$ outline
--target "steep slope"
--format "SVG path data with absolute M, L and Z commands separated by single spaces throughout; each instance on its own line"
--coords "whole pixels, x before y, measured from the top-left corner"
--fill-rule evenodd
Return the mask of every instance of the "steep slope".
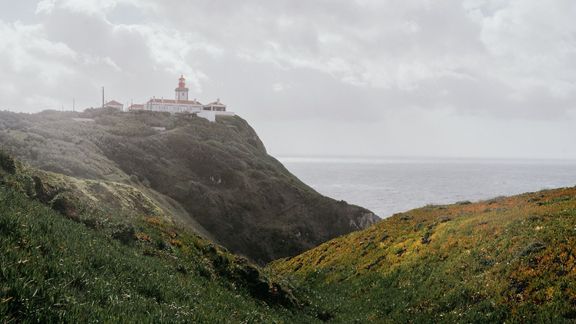
M 323 309 L 324 318 L 340 322 L 463 322 L 573 322 L 576 318 L 576 188 L 567 188 L 496 199 L 475 203 L 464 202 L 447 206 L 429 206 L 393 216 L 367 229 L 328 242 L 299 256 L 274 262 L 269 267 L 279 277 L 290 277 L 301 297 Z
M 74 113 L 47 112 L 30 115 L 0 112 L 0 143 L 5 150 L 41 169 L 75 177 L 125 183 L 142 191 L 164 210 L 172 210 L 176 220 L 207 235 L 234 252 L 245 255 L 261 264 L 277 258 L 294 255 L 334 237 L 364 228 L 378 220 L 373 214 L 362 208 L 323 197 L 293 176 L 277 161 L 268 155 L 263 145 L 251 127 L 239 117 L 221 118 L 216 124 L 191 116 L 172 116 L 168 114 L 147 112 L 129 113 L 101 110 L 92 110 L 81 114 Z
M 34 174 L 35 170 L 24 168 L 0 151 L 0 264 L 0 318 L 5 322 L 259 322 L 315 322 L 315 318 L 308 315 L 288 290 L 267 278 L 256 266 L 197 236 L 175 227 L 156 217 L 137 211 L 127 216 L 118 208 L 112 216 L 104 209 L 84 205 L 84 199 L 77 200 L 48 179 Z

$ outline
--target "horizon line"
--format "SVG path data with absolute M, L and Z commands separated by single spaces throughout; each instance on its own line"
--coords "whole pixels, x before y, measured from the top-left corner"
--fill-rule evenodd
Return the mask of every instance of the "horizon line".
M 527 161 L 555 161 L 576 162 L 576 157 L 531 157 L 527 156 L 521 157 L 508 157 L 502 156 L 498 157 L 492 156 L 438 156 L 412 155 L 356 155 L 334 154 L 319 155 L 315 154 L 275 154 L 272 152 L 268 153 L 278 159 L 305 159 L 318 160 L 322 159 L 343 160 L 370 160 L 374 161 L 379 160 L 468 160 L 503 161 L 518 161 L 522 160 Z

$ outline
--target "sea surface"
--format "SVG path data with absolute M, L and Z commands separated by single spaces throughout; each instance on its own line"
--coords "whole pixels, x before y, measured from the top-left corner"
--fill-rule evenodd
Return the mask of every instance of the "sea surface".
M 306 158 L 284 157 L 279 159 L 288 169 L 303 181 L 322 194 L 338 200 L 343 200 L 369 209 L 382 218 L 388 217 L 395 213 L 409 210 L 431 204 L 447 204 L 462 201 L 476 201 L 502 196 L 562 187 L 571 187 L 576 185 L 576 160 L 499 160 L 451 159 L 347 158 Z

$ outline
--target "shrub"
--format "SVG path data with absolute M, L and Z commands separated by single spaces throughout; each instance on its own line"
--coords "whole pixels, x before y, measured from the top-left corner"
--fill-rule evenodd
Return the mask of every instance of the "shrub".
M 4 152 L 0 150 L 0 166 L 2 169 L 10 174 L 14 174 L 16 171 L 16 164 L 13 158 Z

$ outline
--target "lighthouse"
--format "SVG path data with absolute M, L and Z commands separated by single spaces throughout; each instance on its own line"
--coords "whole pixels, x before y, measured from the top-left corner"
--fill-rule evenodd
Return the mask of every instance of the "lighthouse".
M 188 94 L 189 90 L 186 86 L 186 81 L 182 74 L 179 80 L 178 88 L 175 89 L 175 97 L 176 101 L 188 101 Z
M 220 100 L 207 105 L 203 105 L 195 99 L 189 101 L 189 90 L 186 86 L 186 80 L 182 74 L 179 80 L 178 86 L 175 90 L 175 100 L 161 98 L 161 99 L 155 97 L 151 99 L 144 105 L 135 105 L 131 106 L 130 110 L 142 110 L 163 112 L 167 112 L 173 114 L 195 114 L 196 116 L 204 118 L 212 122 L 216 121 L 216 116 L 235 116 L 234 112 L 227 111 L 227 106 L 221 103 Z

